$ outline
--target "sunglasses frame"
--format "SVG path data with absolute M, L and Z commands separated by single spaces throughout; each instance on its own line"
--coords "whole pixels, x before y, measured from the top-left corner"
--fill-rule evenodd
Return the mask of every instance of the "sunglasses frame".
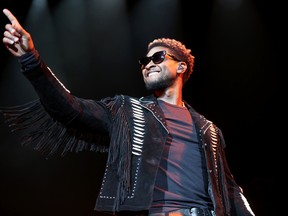
M 144 69 L 146 66 L 151 61 L 155 64 L 159 64 L 163 62 L 165 59 L 166 55 L 170 57 L 172 59 L 176 61 L 181 61 L 178 59 L 173 55 L 169 53 L 168 54 L 166 50 L 162 50 L 162 51 L 155 52 L 154 54 L 150 56 L 146 56 L 139 59 L 139 64 L 141 65 L 141 69 Z

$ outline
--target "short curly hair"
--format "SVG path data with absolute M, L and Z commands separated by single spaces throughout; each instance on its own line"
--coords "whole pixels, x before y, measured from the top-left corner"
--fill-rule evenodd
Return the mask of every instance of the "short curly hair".
M 154 40 L 148 44 L 148 53 L 153 47 L 162 46 L 168 48 L 173 55 L 175 55 L 175 57 L 181 61 L 185 62 L 187 65 L 187 69 L 183 77 L 183 83 L 184 83 L 188 80 L 191 75 L 193 71 L 194 65 L 194 61 L 195 57 L 191 54 L 191 50 L 186 48 L 186 46 L 182 43 L 181 42 L 174 39 L 166 38 L 159 38 Z

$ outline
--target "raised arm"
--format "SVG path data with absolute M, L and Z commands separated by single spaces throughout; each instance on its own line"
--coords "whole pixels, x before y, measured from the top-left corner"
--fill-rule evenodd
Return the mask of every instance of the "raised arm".
M 58 152 L 63 153 L 73 151 L 81 151 L 87 149 L 94 151 L 107 151 L 108 140 L 107 135 L 109 132 L 112 116 L 111 118 L 109 107 L 113 107 L 113 102 L 97 101 L 79 98 L 71 94 L 49 68 L 39 54 L 35 47 L 31 36 L 20 24 L 17 19 L 8 9 L 4 9 L 3 12 L 11 22 L 6 24 L 3 41 L 7 48 L 19 61 L 22 73 L 30 82 L 40 99 L 29 103 L 13 107 L 0 107 L 0 114 L 3 114 L 12 131 L 22 131 L 23 136 L 23 143 L 48 155 Z
M 9 20 L 11 22 L 5 25 L 5 29 L 4 36 L 2 40 L 6 47 L 14 56 L 19 57 L 23 55 L 28 52 L 31 52 L 34 48 L 34 44 L 31 36 L 20 24 L 17 19 L 8 9 L 4 9 L 3 12 Z

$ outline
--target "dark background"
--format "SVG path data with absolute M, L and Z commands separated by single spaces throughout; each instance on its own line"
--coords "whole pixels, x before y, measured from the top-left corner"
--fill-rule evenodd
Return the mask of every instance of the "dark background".
M 284 78 L 287 62 L 285 28 L 287 19 L 283 6 L 276 1 L 236 0 L 203 1 L 185 0 L 180 1 L 172 0 L 89 0 L 50 1 L 40 0 L 0 0 L 1 9 L 6 7 L 14 13 L 22 25 L 31 33 L 36 47 L 49 66 L 67 88 L 77 96 L 96 99 L 121 93 L 136 96 L 146 95 L 138 62 L 138 58 L 146 54 L 147 43 L 158 37 L 170 37 L 182 41 L 192 52 L 196 58 L 194 73 L 184 89 L 184 97 L 192 106 L 221 128 L 227 144 L 227 157 L 232 171 L 237 181 L 241 185 L 248 200 L 256 215 L 280 215 L 287 211 L 280 193 L 286 191 L 285 169 L 280 168 L 285 164 L 284 151 L 287 140 L 284 129 L 286 122 L 284 86 Z M 106 214 L 93 211 L 103 172 L 106 156 L 102 154 L 85 152 L 47 160 L 37 152 L 21 147 L 19 134 L 11 134 L 1 115 L 0 122 L 0 216 L 98 216 Z M 18 63 L 1 43 L 0 48 L 0 106 L 12 106 L 25 103 L 37 98 L 28 81 L 21 75 Z M 0 27 L 3 33 L 7 20 L 2 13 Z

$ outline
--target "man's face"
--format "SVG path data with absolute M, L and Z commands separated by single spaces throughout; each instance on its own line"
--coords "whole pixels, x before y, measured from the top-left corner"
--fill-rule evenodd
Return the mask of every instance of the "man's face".
M 165 50 L 167 53 L 165 56 L 164 60 L 160 63 L 155 63 L 151 60 L 147 65 L 142 67 L 142 73 L 143 77 L 147 90 L 163 90 L 173 85 L 173 84 L 177 77 L 177 73 L 178 61 L 175 61 L 171 56 L 167 55 L 171 53 L 168 48 L 162 47 L 153 47 L 147 54 L 148 58 L 149 57 L 158 52 L 161 51 Z

